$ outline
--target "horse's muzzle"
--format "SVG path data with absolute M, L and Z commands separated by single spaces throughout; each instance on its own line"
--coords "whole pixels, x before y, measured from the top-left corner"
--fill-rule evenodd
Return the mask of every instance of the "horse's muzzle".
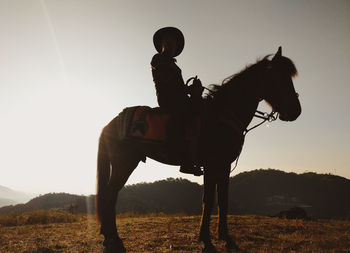
M 300 102 L 298 98 L 298 96 L 297 95 L 295 100 L 293 99 L 292 101 L 294 102 L 290 103 L 290 102 L 285 105 L 283 110 L 279 111 L 279 119 L 283 121 L 293 121 L 297 119 L 300 115 L 302 110 L 301 107 Z

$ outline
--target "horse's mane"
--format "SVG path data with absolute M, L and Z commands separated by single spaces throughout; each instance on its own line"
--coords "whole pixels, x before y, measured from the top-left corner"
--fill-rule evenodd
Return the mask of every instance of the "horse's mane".
M 226 94 L 233 88 L 240 88 L 237 86 L 246 85 L 250 83 L 258 78 L 261 71 L 265 70 L 272 61 L 268 59 L 271 55 L 268 55 L 261 59 L 258 59 L 256 63 L 247 66 L 241 71 L 224 79 L 221 85 L 215 84 L 211 84 L 209 93 L 205 97 L 206 100 L 211 100 L 221 94 Z M 277 59 L 275 63 L 273 63 L 274 67 L 280 72 L 293 77 L 297 75 L 297 70 L 293 62 L 287 57 L 282 56 Z

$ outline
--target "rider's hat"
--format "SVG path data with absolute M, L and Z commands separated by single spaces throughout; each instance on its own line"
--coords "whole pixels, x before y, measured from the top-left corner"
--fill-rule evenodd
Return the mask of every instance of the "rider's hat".
M 153 42 L 156 49 L 160 54 L 162 50 L 162 40 L 165 38 L 169 37 L 174 39 L 177 44 L 177 46 L 174 57 L 179 55 L 182 51 L 184 47 L 185 42 L 184 37 L 182 33 L 178 28 L 172 27 L 165 27 L 160 29 L 154 34 L 153 38 Z

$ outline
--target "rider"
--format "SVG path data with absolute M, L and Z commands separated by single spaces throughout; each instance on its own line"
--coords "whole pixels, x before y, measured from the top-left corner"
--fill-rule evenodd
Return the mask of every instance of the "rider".
M 155 84 L 157 99 L 159 106 L 169 112 L 173 113 L 175 118 L 185 121 L 190 112 L 198 111 L 199 106 L 201 99 L 203 88 L 199 79 L 195 78 L 192 85 L 188 87 L 184 82 L 182 77 L 181 70 L 176 64 L 176 60 L 174 57 L 178 56 L 182 51 L 184 47 L 184 37 L 181 31 L 174 27 L 165 27 L 158 30 L 153 37 L 153 42 L 158 53 L 154 55 L 151 61 L 151 65 L 153 80 Z M 190 152 L 192 157 L 189 157 L 180 168 L 180 172 L 197 175 L 201 175 L 202 173 L 201 169 L 195 165 L 197 158 L 196 148 L 198 141 L 196 137 L 190 137 Z M 188 96 L 189 93 L 191 97 Z

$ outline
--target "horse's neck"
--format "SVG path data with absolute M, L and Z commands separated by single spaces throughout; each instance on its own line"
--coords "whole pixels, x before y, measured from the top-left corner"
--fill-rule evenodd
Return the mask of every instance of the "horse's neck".
M 232 112 L 237 115 L 239 122 L 240 120 L 241 128 L 245 131 L 253 118 L 257 109 L 258 105 L 260 101 L 258 96 L 256 95 L 255 90 L 249 90 L 245 89 L 247 90 L 243 90 L 242 94 L 237 94 L 236 98 L 233 102 L 233 104 L 231 108 Z
M 260 101 L 257 86 L 255 86 L 258 82 L 253 82 L 254 85 L 248 85 L 234 90 L 232 96 L 228 95 L 226 101 L 219 99 L 217 100 L 217 104 L 218 105 L 214 106 L 215 110 L 228 119 L 238 125 L 241 130 L 242 131 L 246 130 L 253 118 L 257 109 L 258 105 Z

